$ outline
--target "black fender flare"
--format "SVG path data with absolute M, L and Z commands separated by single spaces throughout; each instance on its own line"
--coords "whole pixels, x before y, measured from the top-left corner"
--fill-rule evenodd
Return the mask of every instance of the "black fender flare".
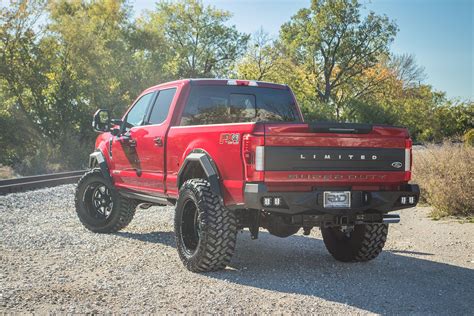
M 217 167 L 211 157 L 205 152 L 201 150 L 195 150 L 188 155 L 185 159 L 180 168 L 178 172 L 177 180 L 178 190 L 184 182 L 183 179 L 183 174 L 187 167 L 189 163 L 194 162 L 199 162 L 204 171 L 209 182 L 211 187 L 211 191 L 222 199 L 223 197 L 222 190 L 220 184 L 220 179 Z
M 107 163 L 103 154 L 100 150 L 97 150 L 89 155 L 89 161 L 88 165 L 90 169 L 97 168 L 97 165 L 100 170 L 107 184 L 113 187 L 113 180 L 110 174 L 110 171 L 107 165 Z

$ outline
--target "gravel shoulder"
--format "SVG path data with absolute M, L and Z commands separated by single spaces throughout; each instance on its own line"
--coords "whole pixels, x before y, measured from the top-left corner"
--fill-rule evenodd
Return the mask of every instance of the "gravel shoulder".
M 75 313 L 157 313 L 197 312 L 204 313 L 243 313 L 394 314 L 472 314 L 474 293 L 474 225 L 453 220 L 432 221 L 427 216 L 430 208 L 420 207 L 401 211 L 402 223 L 390 226 L 388 241 L 384 251 L 374 262 L 349 264 L 337 262 L 326 252 L 319 230 L 315 229 L 309 237 L 299 234 L 282 240 L 262 231 L 258 240 L 252 241 L 247 231 L 239 234 L 236 252 L 229 268 L 222 272 L 195 274 L 184 269 L 175 250 L 173 227 L 173 208 L 165 207 L 138 211 L 133 221 L 124 231 L 110 235 L 90 233 L 80 225 L 74 210 L 74 184 L 59 187 L 0 196 L 0 312 Z

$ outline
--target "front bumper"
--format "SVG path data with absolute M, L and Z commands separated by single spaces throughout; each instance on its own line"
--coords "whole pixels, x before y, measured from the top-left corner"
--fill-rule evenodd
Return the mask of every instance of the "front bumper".
M 327 190 L 317 190 L 309 192 L 269 192 L 265 184 L 259 183 L 246 183 L 244 194 L 245 198 L 245 208 L 252 209 L 264 209 L 267 211 L 293 215 L 308 212 L 315 214 L 331 214 L 336 215 L 359 214 L 369 212 L 386 213 L 392 211 L 416 206 L 419 200 L 420 192 L 418 185 L 406 185 L 402 191 L 351 191 L 351 207 L 338 209 L 328 208 L 324 208 L 323 203 L 323 192 Z M 279 207 L 272 206 L 268 207 L 263 205 L 263 197 L 280 197 L 283 202 Z M 410 204 L 402 204 L 401 197 L 414 197 L 414 202 Z

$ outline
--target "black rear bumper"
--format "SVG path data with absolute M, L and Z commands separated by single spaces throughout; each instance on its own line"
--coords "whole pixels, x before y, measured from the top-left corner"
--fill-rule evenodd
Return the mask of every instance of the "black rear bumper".
M 324 208 L 323 203 L 323 192 L 326 190 L 319 190 L 308 192 L 268 192 L 266 185 L 261 183 L 248 183 L 245 187 L 245 208 L 254 209 L 264 209 L 267 211 L 293 215 L 308 212 L 315 214 L 329 214 L 336 215 L 359 214 L 369 212 L 386 213 L 392 211 L 416 206 L 419 200 L 420 192 L 418 185 L 406 185 L 402 191 L 351 191 L 351 207 L 338 209 L 328 208 Z M 263 197 L 278 197 L 282 199 L 281 206 L 263 206 Z M 413 203 L 408 203 L 408 197 L 414 197 Z M 402 197 L 407 197 L 406 204 L 402 204 Z

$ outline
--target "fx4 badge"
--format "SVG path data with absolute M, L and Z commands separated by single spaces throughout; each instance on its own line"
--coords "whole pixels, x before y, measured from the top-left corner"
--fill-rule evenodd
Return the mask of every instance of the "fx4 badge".
M 394 162 L 390 165 L 393 165 L 391 166 L 398 169 L 402 167 L 402 163 L 400 162 Z
M 222 144 L 231 144 L 229 145 L 235 144 L 239 144 L 240 138 L 240 134 L 238 133 L 222 133 L 221 135 L 220 133 L 220 138 L 219 143 Z

